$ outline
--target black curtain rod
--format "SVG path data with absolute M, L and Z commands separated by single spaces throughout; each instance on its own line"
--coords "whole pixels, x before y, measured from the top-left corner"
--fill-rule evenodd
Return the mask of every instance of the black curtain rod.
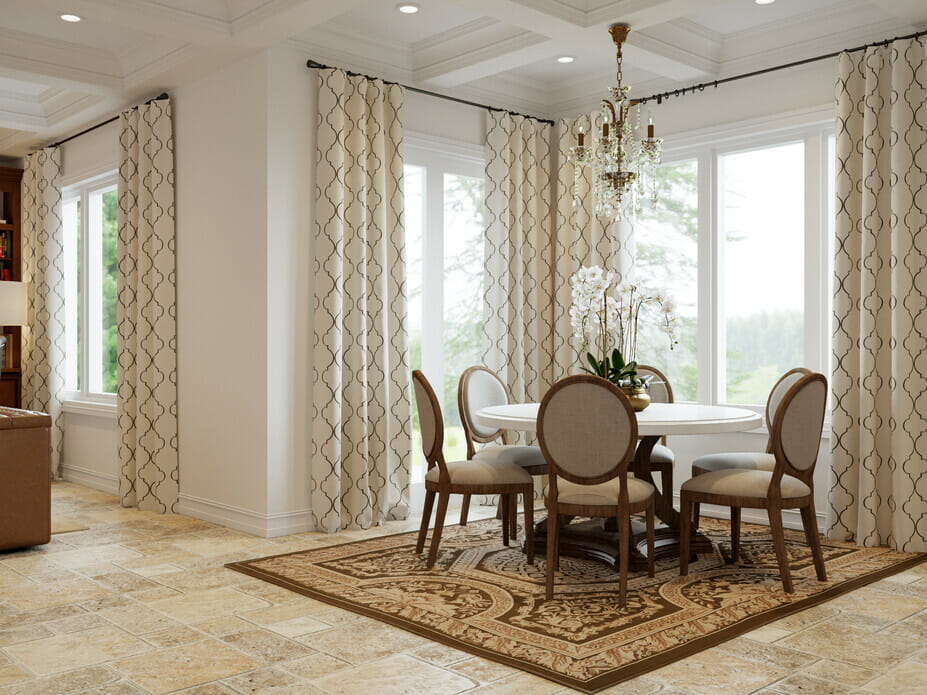
M 492 111 L 502 112 L 531 119 L 552 125 L 555 124 L 553 120 L 541 118 L 479 103 L 406 85 L 396 82 L 374 77 L 361 73 L 345 70 L 346 74 L 353 76 L 358 76 L 373 80 L 378 79 L 387 84 L 395 84 L 400 86 L 409 91 L 418 93 L 474 107 L 486 109 Z M 307 61 L 307 68 L 316 69 L 333 69 L 333 66 L 325 65 L 311 59 Z
M 746 73 L 721 79 L 655 94 L 643 98 L 632 100 L 640 105 L 654 100 L 660 105 L 665 98 L 684 96 L 688 93 L 701 92 L 707 87 L 717 87 L 722 84 L 777 71 L 837 57 L 842 53 L 849 53 L 861 51 L 875 46 L 889 46 L 893 41 L 915 39 L 927 35 L 927 29 L 904 36 L 871 43 L 857 47 L 829 53 L 772 67 Z
M 57 147 L 61 145 L 115 121 L 119 119 L 118 115 L 96 124 L 81 131 L 62 140 L 49 145 L 51 147 Z M 167 93 L 163 93 L 144 102 L 147 105 L 154 101 L 169 98 Z

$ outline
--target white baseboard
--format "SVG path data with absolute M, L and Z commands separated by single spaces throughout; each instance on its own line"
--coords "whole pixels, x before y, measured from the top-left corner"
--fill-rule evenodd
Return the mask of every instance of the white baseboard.
M 97 472 L 90 469 L 64 464 L 61 469 L 62 479 L 66 481 L 71 482 L 100 491 L 118 496 L 119 490 L 118 477 L 115 475 Z
M 769 520 L 765 510 L 743 508 L 741 514 L 742 522 L 768 526 Z M 700 508 L 700 516 L 725 519 L 730 519 L 730 507 L 702 504 Z M 787 529 L 803 530 L 800 513 L 796 510 L 787 509 L 782 511 L 783 524 Z M 821 512 L 816 512 L 818 531 L 825 534 L 825 514 Z M 680 497 L 678 493 L 674 495 L 674 505 L 677 511 L 680 507 Z
M 242 508 L 195 496 L 180 494 L 177 509 L 178 513 L 224 526 L 260 537 L 268 538 L 297 533 L 301 533 L 314 530 L 310 510 L 269 514 L 263 514 Z

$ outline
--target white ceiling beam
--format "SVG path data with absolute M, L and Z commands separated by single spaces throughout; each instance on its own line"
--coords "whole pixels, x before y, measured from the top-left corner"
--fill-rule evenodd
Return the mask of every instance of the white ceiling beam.
M 77 44 L 71 44 L 17 31 L 0 29 L 0 73 L 11 78 L 103 94 L 117 94 L 123 87 L 120 65 L 112 55 L 104 51 Z
M 236 42 L 242 43 L 255 47 L 263 47 L 278 43 L 347 12 L 361 4 L 365 0 L 270 0 L 231 21 L 231 33 Z
M 910 24 L 915 30 L 920 30 L 927 26 L 927 9 L 923 0 L 872 0 L 873 4 L 891 16 Z

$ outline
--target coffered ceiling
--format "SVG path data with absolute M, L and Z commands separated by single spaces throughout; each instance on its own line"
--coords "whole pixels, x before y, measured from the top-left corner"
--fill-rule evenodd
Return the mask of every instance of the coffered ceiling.
M 467 99 L 543 116 L 564 115 L 594 106 L 614 77 L 614 49 L 605 29 L 618 20 L 633 27 L 625 53 L 624 79 L 641 95 L 739 73 L 927 28 L 927 3 L 922 0 L 779 0 L 765 6 L 747 0 L 412 0 L 421 10 L 411 16 L 397 11 L 397 0 L 2 0 L 0 19 L 0 155 L 20 156 L 31 148 L 75 132 L 123 108 L 262 48 L 283 42 L 299 50 L 305 57 Z M 58 17 L 63 11 L 81 16 L 82 22 L 66 23 Z M 557 63 L 557 56 L 573 56 L 572 64 Z

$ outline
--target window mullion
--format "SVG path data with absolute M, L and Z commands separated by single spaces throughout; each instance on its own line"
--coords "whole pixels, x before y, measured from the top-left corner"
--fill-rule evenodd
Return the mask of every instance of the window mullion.
M 804 223 L 805 257 L 804 278 L 805 343 L 804 360 L 807 367 L 818 370 L 824 367 L 820 359 L 824 350 L 821 326 L 825 325 L 821 286 L 823 278 L 822 263 L 826 258 L 822 245 L 825 239 L 824 231 L 821 226 L 824 219 L 823 203 L 826 192 L 822 166 L 824 159 L 822 151 L 823 139 L 818 131 L 805 138 L 805 208 Z

